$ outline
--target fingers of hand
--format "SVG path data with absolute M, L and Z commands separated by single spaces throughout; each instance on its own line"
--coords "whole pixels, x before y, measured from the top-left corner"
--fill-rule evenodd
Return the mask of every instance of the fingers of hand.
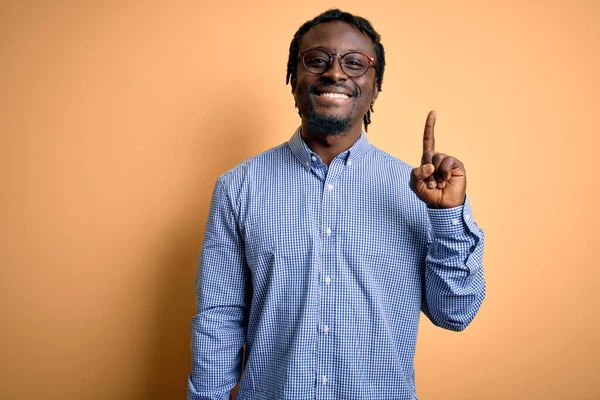
M 421 168 L 422 168 L 428 165 L 433 165 L 433 170 L 427 174 L 421 171 L 421 177 L 428 189 L 443 189 L 451 179 L 453 169 L 461 166 L 460 162 L 453 157 L 442 153 L 430 152 L 424 152 L 421 161 Z
M 446 156 L 442 161 L 439 166 L 436 170 L 439 174 L 446 182 L 450 180 L 452 173 L 455 168 L 459 168 L 463 169 L 461 162 L 455 158 L 451 156 Z
M 412 172 L 412 177 L 415 181 L 415 183 L 419 182 L 424 181 L 433 174 L 434 170 L 433 164 L 429 163 L 428 164 L 422 165 L 419 167 L 413 169 Z
M 423 152 L 435 151 L 435 140 L 434 131 L 436 119 L 436 112 L 433 110 L 428 114 L 425 126 L 423 138 Z
M 437 187 L 436 177 L 434 175 L 434 171 L 438 168 L 441 161 L 440 156 L 445 156 L 445 155 L 431 151 L 427 151 L 422 154 L 421 165 L 433 164 L 434 169 L 430 175 L 424 179 L 425 183 L 430 190 Z
M 412 169 L 410 179 L 410 186 L 413 191 L 419 195 L 424 194 L 427 190 L 425 179 L 432 175 L 434 171 L 434 166 L 431 164 L 426 164 Z
M 451 169 L 454 164 L 455 159 L 454 158 L 441 153 L 438 153 L 433 156 L 432 162 L 435 168 L 434 174 L 431 176 L 432 184 L 428 183 L 428 187 L 441 189 L 445 187 L 451 176 Z

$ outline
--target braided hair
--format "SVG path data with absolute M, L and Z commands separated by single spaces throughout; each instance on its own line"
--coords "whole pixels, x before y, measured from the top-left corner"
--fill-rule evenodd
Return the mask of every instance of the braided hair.
M 375 65 L 377 89 L 381 92 L 384 71 L 385 67 L 385 54 L 380 35 L 376 32 L 371 24 L 368 20 L 337 9 L 331 9 L 304 23 L 295 34 L 290 45 L 286 79 L 286 85 L 291 82 L 292 88 L 295 89 L 297 73 L 298 57 L 301 40 L 308 31 L 319 24 L 336 21 L 343 21 L 355 27 L 368 36 L 375 44 L 376 61 Z M 371 121 L 371 115 L 374 111 L 372 103 L 363 118 L 365 129 L 366 132 Z

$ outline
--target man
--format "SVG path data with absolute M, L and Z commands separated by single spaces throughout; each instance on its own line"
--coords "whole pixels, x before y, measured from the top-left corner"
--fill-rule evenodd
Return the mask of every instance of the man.
M 482 268 L 483 234 L 472 219 L 466 192 L 466 175 L 462 162 L 434 150 L 435 111 L 427 115 L 421 167 L 413 168 L 369 144 L 363 130 L 368 128 L 374 103 L 381 90 L 385 61 L 381 39 L 367 20 L 333 9 L 302 25 L 291 42 L 287 76 L 302 122 L 290 141 L 241 163 L 218 179 L 212 199 L 196 281 L 197 311 L 191 324 L 193 365 L 188 384 L 188 399 L 227 399 L 240 377 L 244 342 L 246 346 L 245 369 L 239 388 L 237 399 L 416 399 L 413 362 L 420 311 L 438 326 L 457 331 L 464 329 L 476 315 L 486 291 Z

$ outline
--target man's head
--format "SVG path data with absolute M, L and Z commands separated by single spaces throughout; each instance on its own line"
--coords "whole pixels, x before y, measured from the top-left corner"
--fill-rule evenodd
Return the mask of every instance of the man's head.
M 368 20 L 336 9 L 327 11 L 302 25 L 294 36 L 290 46 L 286 83 L 291 83 L 292 91 L 301 117 L 315 134 L 336 135 L 347 131 L 352 126 L 363 121 L 366 131 L 371 120 L 372 105 L 382 87 L 385 59 L 384 49 L 379 36 Z

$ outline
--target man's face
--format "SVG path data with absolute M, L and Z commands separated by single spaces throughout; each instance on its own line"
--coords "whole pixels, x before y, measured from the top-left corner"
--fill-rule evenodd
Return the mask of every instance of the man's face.
M 365 74 L 360 77 L 348 77 L 341 68 L 339 62 L 339 56 L 334 56 L 332 65 L 326 72 L 316 75 L 306 71 L 301 59 L 298 60 L 296 81 L 292 81 L 293 94 L 302 116 L 304 122 L 314 133 L 326 135 L 336 135 L 347 131 L 352 127 L 362 123 L 363 118 L 378 93 L 375 77 L 375 68 L 369 68 Z M 344 54 L 351 51 L 356 51 L 376 59 L 374 44 L 370 38 L 351 25 L 340 21 L 334 21 L 317 25 L 304 35 L 300 45 L 300 52 L 316 48 L 321 48 L 331 53 Z M 348 98 L 340 98 L 339 93 L 347 94 Z M 327 94 L 333 92 L 339 94 L 335 97 Z

